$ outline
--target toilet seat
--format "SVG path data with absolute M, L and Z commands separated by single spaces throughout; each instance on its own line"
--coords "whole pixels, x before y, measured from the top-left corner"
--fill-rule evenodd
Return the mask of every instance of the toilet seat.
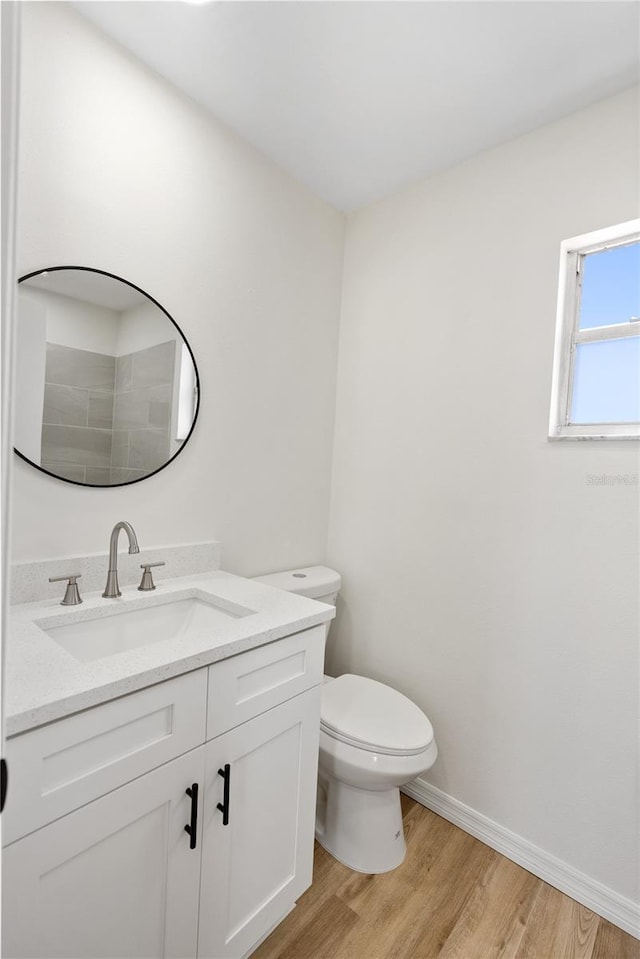
M 434 736 L 431 724 L 419 707 L 397 690 L 371 679 L 351 674 L 346 674 L 322 685 L 321 728 L 331 738 L 370 752 L 377 752 L 388 755 L 407 756 L 417 755 L 425 751 L 433 741 Z

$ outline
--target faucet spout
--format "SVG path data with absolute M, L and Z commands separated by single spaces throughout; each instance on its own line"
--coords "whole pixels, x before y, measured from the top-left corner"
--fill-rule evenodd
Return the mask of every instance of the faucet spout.
M 117 549 L 120 530 L 124 530 L 127 534 L 129 545 L 128 553 L 133 554 L 140 553 L 136 534 L 131 524 L 125 521 L 119 521 L 114 527 L 110 535 L 109 565 L 105 590 L 102 594 L 103 598 L 116 598 L 122 595 L 119 589 L 117 570 Z

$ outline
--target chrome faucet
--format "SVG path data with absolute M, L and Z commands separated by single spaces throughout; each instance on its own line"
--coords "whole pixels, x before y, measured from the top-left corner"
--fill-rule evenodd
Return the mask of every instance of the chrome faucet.
M 131 524 L 125 521 L 120 521 L 113 528 L 110 539 L 109 564 L 107 579 L 105 590 L 102 595 L 105 598 L 116 598 L 121 596 L 118 583 L 117 566 L 117 549 L 119 533 L 122 528 L 127 534 L 129 542 L 129 554 L 136 554 L 140 552 L 136 535 L 134 530 Z

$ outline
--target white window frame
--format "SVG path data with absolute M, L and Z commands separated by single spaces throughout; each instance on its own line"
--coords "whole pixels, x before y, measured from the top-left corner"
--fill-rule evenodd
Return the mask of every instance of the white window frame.
M 561 243 L 560 266 L 549 435 L 549 440 L 572 439 L 640 439 L 640 423 L 603 423 L 571 424 L 569 420 L 572 399 L 574 364 L 577 344 L 640 335 L 640 322 L 636 321 L 578 330 L 583 259 L 587 254 L 631 243 L 640 239 L 640 218 L 611 227 L 568 239 Z
M 182 443 L 187 439 L 192 428 L 194 419 L 197 401 L 197 384 L 195 368 L 190 352 L 185 343 L 182 343 L 180 359 L 180 365 L 178 395 L 178 406 L 175 442 Z

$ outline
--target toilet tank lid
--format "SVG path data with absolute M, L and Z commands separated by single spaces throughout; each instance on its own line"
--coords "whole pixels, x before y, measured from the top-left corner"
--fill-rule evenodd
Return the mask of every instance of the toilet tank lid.
M 341 584 L 341 577 L 339 573 L 325 566 L 312 566 L 254 577 L 254 580 L 268 585 L 312 598 L 327 596 L 340 590 Z

